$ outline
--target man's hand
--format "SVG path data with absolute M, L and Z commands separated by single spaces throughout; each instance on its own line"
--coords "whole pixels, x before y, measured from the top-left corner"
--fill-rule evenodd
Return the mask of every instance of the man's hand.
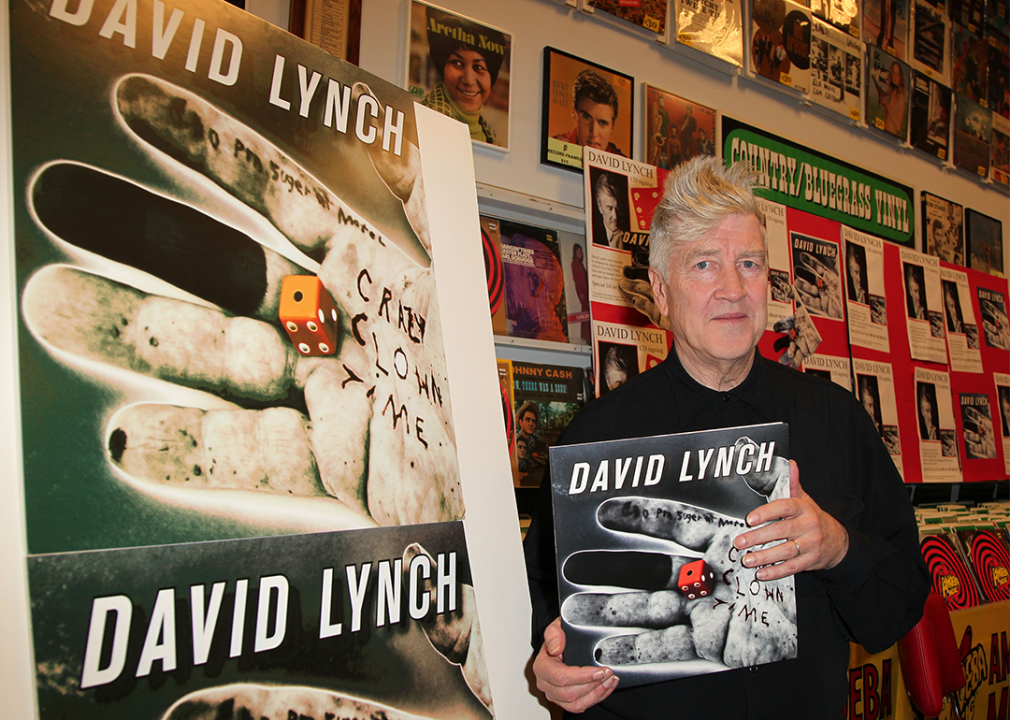
M 565 664 L 563 658 L 566 639 L 559 617 L 549 625 L 544 634 L 544 642 L 532 666 L 537 679 L 537 686 L 549 700 L 569 712 L 580 713 L 608 697 L 616 687 L 619 681 L 610 668 L 590 667 L 572 667 Z
M 757 569 L 757 578 L 765 582 L 788 577 L 797 573 L 834 567 L 844 558 L 848 550 L 849 539 L 845 528 L 830 515 L 822 510 L 803 490 L 799 481 L 799 471 L 795 461 L 789 461 L 790 497 L 779 499 L 753 510 L 746 518 L 748 525 L 760 527 L 737 536 L 734 542 L 735 547 L 742 550 L 761 545 L 778 542 L 774 547 L 749 551 L 743 558 L 744 566 Z

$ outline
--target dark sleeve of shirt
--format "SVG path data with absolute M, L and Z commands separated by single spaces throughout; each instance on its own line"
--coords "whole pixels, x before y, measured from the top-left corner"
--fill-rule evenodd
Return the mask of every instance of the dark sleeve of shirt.
M 914 626 L 921 616 L 923 605 L 930 586 L 930 577 L 919 547 L 918 531 L 906 489 L 869 416 L 853 398 L 848 412 L 837 412 L 850 427 L 841 429 L 845 447 L 849 449 L 845 477 L 860 479 L 847 492 L 815 498 L 821 507 L 845 526 L 849 537 L 849 550 L 837 567 L 812 573 L 823 584 L 846 638 L 862 645 L 869 652 L 879 652 L 891 646 Z M 801 464 L 800 483 L 806 488 L 805 479 Z

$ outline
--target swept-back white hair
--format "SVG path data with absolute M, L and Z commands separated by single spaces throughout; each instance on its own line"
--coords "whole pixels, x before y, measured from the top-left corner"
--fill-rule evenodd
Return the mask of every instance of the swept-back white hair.
M 649 265 L 665 277 L 669 271 L 674 248 L 678 245 L 691 243 L 701 239 L 713 230 L 725 219 L 733 215 L 755 215 L 761 226 L 762 242 L 766 245 L 763 213 L 753 192 L 753 187 L 756 183 L 756 175 L 747 163 L 740 162 L 727 169 L 718 158 L 710 156 L 698 156 L 674 169 L 667 178 L 663 196 L 653 216 L 650 240 Z

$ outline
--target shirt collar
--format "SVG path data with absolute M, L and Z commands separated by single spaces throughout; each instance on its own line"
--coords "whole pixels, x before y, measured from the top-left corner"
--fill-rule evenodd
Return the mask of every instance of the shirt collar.
M 754 361 L 748 375 L 741 384 L 727 392 L 721 392 L 707 387 L 697 382 L 684 368 L 676 352 L 676 345 L 674 344 L 665 362 L 670 377 L 677 410 L 683 426 L 690 427 L 692 418 L 712 402 L 721 400 L 726 396 L 731 396 L 749 405 L 762 415 L 768 416 L 771 406 L 771 393 L 768 387 L 766 361 L 756 348 Z

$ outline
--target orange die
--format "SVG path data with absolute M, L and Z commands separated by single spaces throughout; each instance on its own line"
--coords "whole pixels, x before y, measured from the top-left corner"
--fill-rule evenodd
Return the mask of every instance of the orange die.
M 282 284 L 279 311 L 279 317 L 291 340 L 301 355 L 330 355 L 336 351 L 336 333 L 337 309 L 331 297 L 318 277 L 309 275 L 289 275 L 284 277 Z

